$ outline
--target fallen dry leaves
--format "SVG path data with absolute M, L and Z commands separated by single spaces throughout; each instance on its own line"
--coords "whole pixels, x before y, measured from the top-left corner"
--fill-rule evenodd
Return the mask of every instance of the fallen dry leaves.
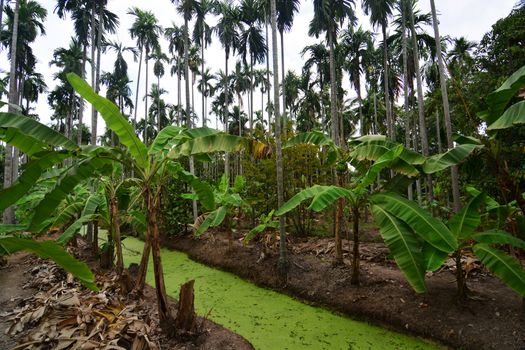
M 84 288 L 69 275 L 67 275 L 53 263 L 38 260 L 37 265 L 30 270 L 31 278 L 24 288 L 33 288 L 37 290 L 36 294 L 24 300 L 22 305 L 10 312 L 1 314 L 2 317 L 9 317 L 11 324 L 6 333 L 12 335 L 25 334 L 21 344 L 13 349 L 97 349 L 131 349 L 136 350 L 159 349 L 159 345 L 151 340 L 151 332 L 154 327 L 150 318 L 151 311 L 135 302 L 130 303 L 120 294 L 117 275 L 111 274 L 103 274 L 96 277 L 101 290 L 98 294 Z

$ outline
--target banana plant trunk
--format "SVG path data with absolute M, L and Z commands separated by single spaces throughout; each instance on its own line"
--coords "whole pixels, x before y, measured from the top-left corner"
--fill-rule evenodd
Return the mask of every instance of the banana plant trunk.
M 137 117 L 138 107 L 137 109 L 138 103 L 139 94 L 140 82 L 141 72 L 143 57 L 143 49 L 141 45 L 139 48 L 140 53 L 139 56 L 139 64 L 138 68 L 137 81 L 135 98 L 134 121 L 134 127 L 137 128 Z
M 352 210 L 353 222 L 353 259 L 352 266 L 351 285 L 359 285 L 360 265 L 359 242 L 359 206 L 354 206 Z
M 168 334 L 172 333 L 174 322 L 174 318 L 171 314 L 169 308 L 164 279 L 163 270 L 160 252 L 160 244 L 158 224 L 157 220 L 158 204 L 158 196 L 155 196 L 151 188 L 146 188 L 144 194 L 147 205 L 147 231 L 149 231 L 148 235 L 151 243 L 153 262 L 155 285 L 159 318 L 161 326 Z
M 114 236 L 114 241 L 117 255 L 116 268 L 117 273 L 120 277 L 123 271 L 123 257 L 121 241 L 120 223 L 117 199 L 113 197 L 110 201 L 110 208 L 112 228 Z
M 467 298 L 468 289 L 466 283 L 465 274 L 463 270 L 461 259 L 462 256 L 461 249 L 458 249 L 455 254 L 456 272 L 456 280 L 458 291 L 458 297 L 459 301 L 465 301 Z

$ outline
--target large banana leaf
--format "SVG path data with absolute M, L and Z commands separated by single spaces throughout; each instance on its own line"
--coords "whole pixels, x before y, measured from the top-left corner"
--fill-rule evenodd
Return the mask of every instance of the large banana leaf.
M 53 212 L 63 199 L 80 183 L 88 179 L 102 174 L 111 172 L 111 160 L 106 158 L 90 158 L 83 160 L 69 168 L 65 174 L 59 178 L 55 186 L 50 192 L 46 194 L 44 198 L 35 209 L 35 213 L 29 228 L 32 231 L 39 231 L 43 229 L 42 225 L 43 221 L 50 217 Z
M 471 144 L 482 145 L 481 141 L 475 137 L 462 135 L 458 133 L 457 133 L 453 135 L 453 140 L 458 144 Z
M 308 209 L 315 211 L 320 211 L 331 205 L 341 198 L 346 198 L 352 201 L 355 201 L 355 195 L 350 190 L 336 186 L 327 186 L 315 185 L 301 191 L 295 195 L 278 209 L 275 213 L 276 216 L 280 216 L 292 210 L 298 206 L 304 201 L 308 199 L 313 198 L 311 203 Z
M 82 216 L 69 226 L 56 240 L 57 244 L 63 245 L 69 242 L 74 235 L 81 229 L 83 225 L 95 219 L 97 215 L 85 215 L 87 216 Z
M 75 202 L 66 206 L 61 210 L 59 211 L 54 220 L 51 226 L 52 227 L 60 227 L 64 225 L 70 221 L 74 216 L 82 211 L 84 207 L 84 203 L 80 202 Z
M 175 147 L 169 152 L 168 157 L 172 159 L 176 159 L 182 156 L 186 156 L 205 153 L 226 152 L 236 152 L 241 150 L 245 150 L 249 153 L 258 156 L 267 146 L 257 141 L 231 135 L 223 134 L 213 134 L 205 136 L 191 139 Z
M 426 292 L 424 276 L 424 261 L 420 246 L 415 235 L 410 227 L 404 222 L 400 220 L 380 206 L 373 204 L 372 209 L 374 216 L 374 220 L 380 229 L 380 233 L 391 252 L 397 264 L 409 283 L 417 293 L 422 293 Z
M 199 225 L 197 225 L 197 229 L 195 233 L 196 237 L 202 235 L 208 228 L 213 227 L 219 226 L 223 222 L 228 211 L 225 206 L 221 206 L 207 215 L 205 220 Z
M 15 146 L 25 153 L 31 156 L 37 152 L 50 147 L 47 146 L 60 147 L 69 150 L 74 150 L 79 147 L 75 143 L 58 132 L 46 126 L 31 118 L 16 114 L 0 112 L 0 130 L 5 129 L 0 133 L 5 139 L 2 140 Z
M 490 109 L 481 116 L 489 125 L 498 119 L 503 113 L 509 102 L 525 84 L 525 66 L 523 66 L 513 74 L 496 90 L 486 97 L 486 101 Z
M 335 163 L 340 156 L 340 150 L 329 136 L 319 131 L 311 131 L 309 132 L 300 133 L 288 140 L 283 147 L 283 149 L 289 148 L 297 145 L 304 144 L 309 144 L 314 145 L 319 147 L 328 146 L 327 162 L 329 165 Z
M 462 144 L 444 153 L 435 155 L 428 158 L 423 165 L 423 171 L 428 174 L 432 174 L 458 164 L 465 159 L 472 153 L 477 149 L 483 147 L 475 144 Z
M 401 145 L 401 144 L 396 143 L 389 140 L 374 140 L 359 144 L 350 152 L 350 156 L 359 160 L 367 160 L 376 161 L 387 152 Z M 425 162 L 426 158 L 420 154 L 404 148 L 399 157 L 402 160 L 406 163 L 412 165 L 420 165 Z
M 80 280 L 83 285 L 94 291 L 98 291 L 93 275 L 87 265 L 77 260 L 69 254 L 59 245 L 53 241 L 47 241 L 39 242 L 29 239 L 25 239 L 14 237 L 0 237 L 0 246 L 6 253 L 13 253 L 17 251 L 24 250 L 29 251 L 34 253 L 43 259 L 50 259 L 52 260 L 65 270 Z
M 485 232 L 477 233 L 471 237 L 479 243 L 490 244 L 500 244 L 504 245 L 508 244 L 521 249 L 525 250 L 525 241 L 522 240 L 513 236 L 507 232 L 499 230 L 490 230 Z
M 199 201 L 204 208 L 209 211 L 214 210 L 216 206 L 213 187 L 210 184 L 195 177 L 195 178 L 190 181 L 191 185 L 198 197 Z
M 444 263 L 448 259 L 448 255 L 449 254 L 437 249 L 428 243 L 426 241 L 423 245 L 422 251 L 425 264 L 425 271 L 429 271 L 433 272 L 439 269 Z
M 525 297 L 525 272 L 519 262 L 514 258 L 497 249 L 490 247 L 489 245 L 480 243 L 473 246 L 473 250 L 475 255 L 480 258 L 481 262 L 491 271 L 505 283 L 517 292 L 523 297 Z
M 487 128 L 487 130 L 494 130 L 510 128 L 514 125 L 521 124 L 525 124 L 525 101 L 521 101 L 513 105 L 506 110 L 503 115 Z
M 44 154 L 41 154 L 40 157 L 32 160 L 24 167 L 24 171 L 18 179 L 17 182 L 10 187 L 5 189 L 0 192 L 0 211 L 2 211 L 6 208 L 15 203 L 22 197 L 27 194 L 30 189 L 35 185 L 43 173 L 51 167 L 61 162 L 70 156 L 70 153 L 50 151 Z
M 446 253 L 450 253 L 456 250 L 458 246 L 457 240 L 447 227 L 439 220 L 433 217 L 427 212 L 420 208 L 417 204 L 402 197 L 394 193 L 379 193 L 369 197 L 372 204 L 379 206 L 400 220 L 404 221 L 417 234 L 424 240 L 436 248 Z
M 77 75 L 70 72 L 67 76 L 69 82 L 78 93 L 85 99 L 94 106 L 104 119 L 108 128 L 112 130 L 118 137 L 120 142 L 127 147 L 130 153 L 140 168 L 145 169 L 148 165 L 148 152 L 146 146 L 139 140 L 130 124 L 121 114 L 118 107 L 113 103 L 105 98 L 96 94 L 90 86 Z
M 159 132 L 155 139 L 151 145 L 148 150 L 148 154 L 152 155 L 157 153 L 164 149 L 169 142 L 169 141 L 178 136 L 179 136 L 184 128 L 175 126 L 167 126 Z
M 478 211 L 480 205 L 484 203 L 485 199 L 485 195 L 483 193 L 479 193 L 474 197 L 456 214 L 451 218 L 448 224 L 451 231 L 457 239 L 467 239 L 473 234 L 475 230 L 479 225 L 481 221 L 481 216 Z

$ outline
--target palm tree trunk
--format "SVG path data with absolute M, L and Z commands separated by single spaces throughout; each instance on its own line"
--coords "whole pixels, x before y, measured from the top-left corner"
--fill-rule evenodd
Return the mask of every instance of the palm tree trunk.
M 202 112 L 202 127 L 206 127 L 207 123 L 205 109 L 205 95 L 204 68 L 204 49 L 205 37 L 204 32 L 203 30 L 201 49 L 201 92 Z
M 330 95 L 331 99 L 330 103 L 331 111 L 332 134 L 332 138 L 337 146 L 341 145 L 340 139 L 339 122 L 339 117 L 337 111 L 337 96 L 336 73 L 335 64 L 334 41 L 333 34 L 332 25 L 329 25 L 328 39 L 329 47 L 329 54 L 330 76 Z
M 274 84 L 273 88 L 274 94 L 275 132 L 276 152 L 277 187 L 278 207 L 282 206 L 284 202 L 284 186 L 283 163 L 281 133 L 280 105 L 279 100 L 279 78 L 278 55 L 277 39 L 276 10 L 276 0 L 270 0 L 271 8 L 272 45 L 272 55 L 274 78 L 273 76 Z M 285 215 L 279 217 L 280 244 L 278 265 L 280 273 L 285 273 L 287 269 L 288 265 L 286 242 L 285 221 Z
M 253 112 L 254 108 L 253 97 L 253 90 L 254 86 L 253 81 L 253 66 L 254 62 L 253 58 L 250 58 L 250 95 L 249 99 L 250 99 L 249 103 L 250 109 L 249 111 L 250 115 L 249 119 L 250 118 L 249 122 L 250 126 L 250 133 L 253 134 Z
M 91 34 L 90 32 L 91 40 L 91 84 L 93 89 L 95 89 L 96 81 L 96 43 L 95 45 L 96 39 L 96 32 L 94 28 L 96 21 L 96 1 L 92 1 L 91 14 Z M 91 116 L 92 124 L 94 119 L 96 119 L 96 109 L 91 105 Z M 92 133 L 90 143 L 92 144 L 96 144 L 96 136 L 94 139 Z
M 280 35 L 281 57 L 281 70 L 282 74 L 281 81 L 283 88 L 282 87 L 283 115 L 283 129 L 282 131 L 285 139 L 286 139 L 287 131 L 287 116 L 286 91 L 284 88 L 284 84 L 283 84 L 286 77 L 285 73 L 284 56 L 284 31 L 280 29 Z
M 77 144 L 80 145 L 82 144 L 82 128 L 83 122 L 84 108 L 84 104 L 83 100 L 80 96 L 79 99 L 80 107 L 79 112 L 78 125 Z M 85 74 L 87 59 L 87 45 L 85 42 L 83 45 L 82 61 L 82 65 L 81 78 L 85 80 Z
M 181 108 L 182 108 L 181 103 L 181 82 L 182 78 L 181 75 L 180 62 L 178 58 L 177 61 L 177 78 L 178 76 L 177 85 L 178 92 L 177 99 L 178 107 L 177 114 L 178 116 L 177 125 L 180 126 L 182 125 L 182 121 Z
M 11 54 L 9 88 L 9 101 L 12 105 L 7 108 L 10 113 L 16 113 L 15 108 L 11 106 L 16 104 L 18 100 L 18 95 L 16 83 L 16 64 L 18 36 L 18 28 L 19 16 L 20 0 L 16 0 L 15 4 L 11 45 Z M 5 152 L 6 152 L 4 168 L 4 188 L 7 188 L 11 186 L 13 181 L 13 159 L 14 147 L 6 143 Z M 7 224 L 11 224 L 15 223 L 15 215 L 13 206 L 8 208 L 3 211 L 3 223 Z
M 403 10 L 407 6 L 402 5 L 401 13 L 402 19 L 402 48 L 403 54 L 403 77 L 404 101 L 405 123 L 405 145 L 408 150 L 410 147 L 410 123 L 409 100 L 409 94 L 408 87 L 409 89 L 408 64 L 407 42 L 406 31 L 406 24 L 405 11 Z M 413 199 L 413 182 L 408 187 L 407 192 L 409 201 Z
M 449 104 L 445 70 L 441 48 L 441 40 L 439 30 L 439 28 L 434 0 L 430 0 L 435 38 L 437 51 L 437 55 L 440 78 L 441 91 L 444 111 L 444 119 L 446 131 L 447 143 L 447 149 L 453 149 L 452 128 Z M 459 212 L 461 207 L 459 184 L 459 180 L 458 167 L 454 165 L 451 169 L 451 176 L 453 200 L 454 212 Z
M 394 130 L 391 110 L 389 100 L 390 102 L 389 87 L 389 70 L 388 59 L 387 34 L 386 30 L 387 24 L 383 23 L 382 27 L 383 41 L 383 56 L 384 78 L 384 87 L 385 103 L 387 122 L 387 133 L 389 138 L 395 140 Z
M 140 83 L 141 71 L 143 54 L 143 50 L 142 46 L 139 48 L 140 52 L 139 59 L 139 63 L 136 87 L 135 101 L 134 120 L 134 126 L 136 129 L 137 125 L 137 121 L 138 103 L 139 95 Z
M 145 103 L 144 107 L 145 111 L 144 116 L 145 125 L 144 130 L 144 136 L 143 134 L 145 144 L 147 145 L 149 140 L 148 139 L 148 130 L 150 123 L 150 119 L 148 115 L 148 95 L 149 73 L 149 50 L 150 49 L 146 48 L 145 55 L 146 55 L 145 60 L 145 94 L 144 99 Z
M 228 79 L 228 62 L 229 56 L 228 49 L 226 49 L 225 58 L 225 74 L 224 91 L 225 99 L 223 111 L 223 115 L 224 129 L 226 134 L 228 134 L 228 104 L 229 100 L 228 93 L 228 86 L 229 82 Z M 229 158 L 229 154 L 227 151 L 225 154 L 225 167 L 224 172 L 227 179 L 229 180 L 230 173 Z
M 436 111 L 436 133 L 438 149 L 438 153 L 442 153 L 442 148 L 441 133 L 441 129 L 440 122 L 439 113 L 440 112 Z
M 267 50 L 266 57 L 266 78 L 268 83 L 267 94 L 267 107 L 269 107 L 269 104 L 271 100 L 270 85 L 271 87 L 270 80 L 270 67 L 269 50 Z M 267 108 L 268 122 L 268 130 L 270 133 L 271 129 L 271 108 Z M 266 43 L 270 42 L 269 41 L 268 26 L 268 22 L 266 22 L 265 31 Z M 264 107 L 262 107 L 263 112 L 264 111 Z
M 414 55 L 414 67 L 416 74 L 417 90 L 419 125 L 420 139 L 421 137 L 422 152 L 425 157 L 429 157 L 429 147 L 424 110 L 422 79 L 420 71 L 419 60 L 419 53 L 417 39 L 417 35 L 414 23 L 414 16 L 412 6 L 408 6 L 413 45 Z M 433 199 L 432 175 L 427 175 L 427 199 L 429 206 Z

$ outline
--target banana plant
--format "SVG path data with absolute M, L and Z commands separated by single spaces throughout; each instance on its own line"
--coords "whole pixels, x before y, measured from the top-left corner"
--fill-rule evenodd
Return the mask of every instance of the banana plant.
M 194 224 L 195 232 L 195 236 L 200 236 L 207 230 L 212 227 L 218 227 L 225 221 L 228 238 L 229 249 L 231 250 L 233 245 L 233 232 L 231 224 L 231 220 L 234 215 L 235 210 L 239 210 L 246 205 L 245 201 L 241 198 L 240 194 L 245 186 L 245 177 L 236 175 L 233 186 L 230 186 L 229 181 L 227 176 L 223 174 L 217 186 L 213 187 L 206 182 L 202 181 L 188 173 L 185 173 L 187 180 L 193 188 L 196 193 L 184 194 L 182 198 L 198 200 L 207 212 L 200 216 Z
M 379 189 L 384 191 L 390 189 L 398 190 L 405 188 L 411 180 L 408 178 L 417 176 L 421 173 L 434 173 L 456 164 L 464 159 L 481 146 L 476 144 L 461 145 L 444 153 L 430 157 L 426 157 L 407 149 L 402 145 L 389 140 L 385 137 L 380 135 L 373 135 L 363 136 L 352 140 L 349 144 L 350 150 L 344 153 L 341 149 L 335 148 L 329 137 L 316 131 L 298 135 L 290 140 L 286 147 L 301 143 L 308 143 L 320 146 L 329 146 L 328 159 L 333 162 L 338 161 L 337 171 L 339 179 L 344 178 L 348 162 L 354 167 L 357 173 L 349 187 L 343 186 L 340 180 L 338 186 L 313 186 L 298 193 L 276 211 L 276 215 L 282 215 L 296 207 L 302 202 L 308 199 L 312 199 L 309 209 L 316 211 L 322 210 L 336 202 L 341 203 L 341 199 L 346 200 L 349 205 L 352 216 L 353 236 L 353 255 L 351 284 L 359 284 L 359 208 L 367 204 L 370 191 L 369 187 L 376 180 L 379 173 L 384 169 L 388 168 L 393 170 L 398 174 Z
M 466 298 L 467 292 L 463 270 L 461 264 L 461 257 L 464 250 L 471 249 L 484 265 L 510 287 L 521 295 L 525 297 L 525 272 L 518 261 L 496 247 L 509 244 L 520 249 L 525 248 L 525 241 L 519 239 L 504 231 L 495 229 L 482 232 L 475 231 L 481 223 L 480 206 L 485 202 L 486 196 L 482 193 L 478 193 L 465 205 L 463 209 L 452 217 L 447 225 L 434 217 L 414 203 L 394 193 L 380 193 L 371 196 L 372 209 L 376 222 L 380 228 L 381 234 L 392 253 L 396 262 L 415 291 L 421 293 L 426 291 L 424 278 L 427 271 L 434 271 L 441 267 L 450 254 L 454 253 L 457 265 L 457 273 L 458 293 L 460 298 Z
M 134 175 L 141 192 L 146 213 L 146 232 L 145 243 L 135 289 L 140 294 L 144 286 L 150 250 L 153 256 L 153 266 L 158 310 L 160 322 L 167 332 L 172 332 L 175 323 L 172 315 L 169 310 L 160 252 L 159 229 L 157 219 L 160 202 L 160 193 L 163 185 L 171 177 L 182 170 L 182 166 L 175 161 L 183 157 L 198 156 L 209 159 L 209 154 L 215 152 L 234 152 L 244 149 L 248 149 L 253 153 L 264 152 L 266 148 L 264 144 L 248 139 L 225 134 L 209 128 L 202 128 L 187 130 L 179 127 L 169 126 L 159 132 L 152 144 L 148 147 L 137 137 L 132 127 L 120 112 L 117 106 L 110 101 L 94 92 L 92 88 L 78 76 L 72 73 L 66 77 L 73 88 L 97 110 L 105 121 L 108 128 L 114 132 L 125 149 L 125 163 Z

